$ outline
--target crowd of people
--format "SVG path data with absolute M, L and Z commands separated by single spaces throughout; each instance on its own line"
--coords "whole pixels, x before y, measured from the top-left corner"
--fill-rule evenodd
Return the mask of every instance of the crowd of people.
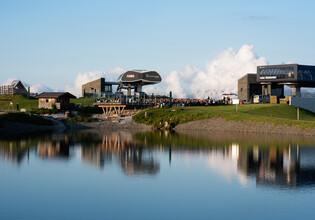
M 216 100 L 209 97 L 206 99 L 187 98 L 176 98 L 172 99 L 172 106 L 178 106 L 176 107 L 185 106 L 204 106 L 215 105 L 225 103 L 223 100 Z M 155 100 L 157 105 L 169 105 L 169 98 L 159 98 L 152 100 L 152 103 L 155 104 Z

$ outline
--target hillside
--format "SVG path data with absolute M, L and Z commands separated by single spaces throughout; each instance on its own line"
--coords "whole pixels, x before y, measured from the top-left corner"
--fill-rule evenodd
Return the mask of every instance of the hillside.
M 27 110 L 33 110 L 38 108 L 38 99 L 37 99 L 30 97 L 30 99 L 21 95 L 3 95 L 5 96 L 0 96 L 0 110 L 8 110 L 11 102 L 6 100 L 8 99 L 12 100 L 13 104 L 14 110 L 16 110 L 16 105 L 18 102 L 20 110 L 21 109 L 24 108 Z
M 271 104 L 251 104 L 247 105 L 238 105 L 238 110 L 236 113 L 236 106 L 234 105 L 211 106 L 205 107 L 189 107 L 179 108 L 179 107 L 148 110 L 139 113 L 133 117 L 136 122 L 153 125 L 158 128 L 164 127 L 166 121 L 171 127 L 175 127 L 176 125 L 198 120 L 214 118 L 223 118 L 227 120 L 232 120 L 240 122 L 242 121 L 253 122 L 270 123 L 274 125 L 279 125 L 296 126 L 299 128 L 315 128 L 315 114 L 306 110 L 300 109 L 300 120 L 297 122 L 297 108 L 289 105 Z M 145 118 L 145 112 L 147 112 L 147 118 Z

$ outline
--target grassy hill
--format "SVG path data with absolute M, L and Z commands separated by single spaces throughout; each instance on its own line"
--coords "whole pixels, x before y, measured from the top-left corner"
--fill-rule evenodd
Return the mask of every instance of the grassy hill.
M 30 99 L 21 95 L 3 95 L 5 96 L 0 96 L 0 111 L 3 110 L 7 110 L 9 109 L 10 101 L 8 101 L 8 99 L 12 100 L 13 104 L 14 110 L 16 110 L 16 106 L 17 102 L 19 105 L 19 109 L 24 108 L 27 110 L 34 110 L 38 109 L 38 99 L 30 97 Z M 78 104 L 82 104 L 84 106 L 93 106 L 93 98 L 80 98 L 76 99 L 70 99 L 70 103 Z
M 306 110 L 300 109 L 300 120 L 297 122 L 297 108 L 289 105 L 271 104 L 251 104 L 247 105 L 238 105 L 238 112 L 236 112 L 236 105 L 230 105 L 214 106 L 202 107 L 168 108 L 149 110 L 147 112 L 147 118 L 145 118 L 145 110 L 139 113 L 133 117 L 136 122 L 153 125 L 157 127 L 163 126 L 166 121 L 173 126 L 179 124 L 197 120 L 222 117 L 227 120 L 244 121 L 249 121 L 265 123 L 266 122 L 275 125 L 281 124 L 291 126 L 296 126 L 300 128 L 315 128 L 315 114 Z
M 28 98 L 21 95 L 3 95 L 5 96 L 0 96 L 0 110 L 7 110 L 9 109 L 10 101 L 6 101 L 6 99 L 11 99 L 13 103 L 14 110 L 16 110 L 16 105 L 18 102 L 20 110 L 21 109 L 24 108 L 27 110 L 31 110 L 38 109 L 38 99 L 32 98 L 28 99 Z
M 87 107 L 88 106 L 92 107 L 93 105 L 93 98 L 91 98 L 85 97 L 87 98 L 82 97 L 80 98 L 74 99 L 70 99 L 70 103 L 79 104 L 80 104 Z

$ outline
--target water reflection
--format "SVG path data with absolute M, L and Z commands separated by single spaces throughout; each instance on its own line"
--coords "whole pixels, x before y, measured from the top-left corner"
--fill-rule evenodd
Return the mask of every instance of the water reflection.
M 127 175 L 136 175 L 143 174 L 154 175 L 158 173 L 160 168 L 159 163 L 153 158 L 153 153 L 150 149 L 146 149 L 143 144 L 134 141 L 131 134 L 125 133 L 112 133 L 110 134 L 104 134 L 99 138 L 99 142 L 91 145 L 89 144 L 82 144 L 82 149 L 81 153 L 83 161 L 97 165 L 100 168 L 104 168 L 105 164 L 112 163 L 114 157 L 119 164 L 123 172 Z
M 277 148 L 273 147 L 267 148 L 259 148 L 257 147 L 240 149 L 238 161 L 238 166 L 239 172 L 242 172 L 248 176 L 255 176 L 257 185 L 260 186 L 295 187 L 311 186 L 315 184 L 315 148 L 294 146 L 291 146 L 283 148 Z
M 0 140 L 0 157 L 2 161 L 9 161 L 15 164 L 20 164 L 26 159 L 30 160 L 30 154 L 43 160 L 63 159 L 68 161 L 75 159 L 75 155 L 79 153 L 84 164 L 89 164 L 98 169 L 110 169 L 114 166 L 118 166 L 124 175 L 131 176 L 137 176 L 142 175 L 153 176 L 162 171 L 162 158 L 167 157 L 171 167 L 174 158 L 194 158 L 206 161 L 206 165 L 215 173 L 229 181 L 236 177 L 243 186 L 253 181 L 260 187 L 286 188 L 290 189 L 315 186 L 315 148 L 313 139 L 287 138 L 267 137 L 246 138 L 242 135 L 232 137 L 225 134 L 211 133 L 204 135 L 183 134 L 183 135 L 167 133 L 137 133 L 117 132 L 113 133 L 79 132 L 81 133 L 40 135 L 29 136 L 12 139 Z

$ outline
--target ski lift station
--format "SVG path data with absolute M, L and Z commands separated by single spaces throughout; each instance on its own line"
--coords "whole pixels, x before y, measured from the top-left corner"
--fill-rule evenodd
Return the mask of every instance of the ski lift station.
M 94 101 L 94 105 L 98 106 L 103 108 L 105 115 L 110 113 L 113 108 L 117 115 L 120 115 L 121 111 L 127 106 L 133 106 L 131 107 L 148 105 L 147 99 L 146 101 L 147 96 L 142 90 L 143 86 L 155 84 L 159 83 L 162 79 L 159 73 L 155 71 L 139 70 L 130 70 L 120 75 L 115 82 L 106 81 L 105 78 L 101 78 L 88 83 L 82 85 L 82 97 L 93 97 Z M 113 86 L 117 86 L 116 91 L 113 91 Z

